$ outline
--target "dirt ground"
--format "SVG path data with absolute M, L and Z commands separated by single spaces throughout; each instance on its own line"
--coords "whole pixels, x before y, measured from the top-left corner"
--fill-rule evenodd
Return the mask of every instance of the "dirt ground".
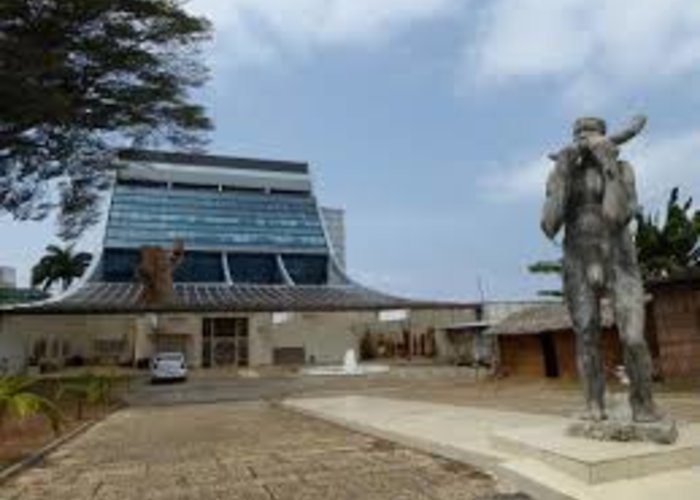
M 0 470 L 21 460 L 53 441 L 57 436 L 47 418 L 40 416 L 35 416 L 21 421 L 9 420 L 0 427 Z M 83 412 L 82 419 L 78 420 L 75 414 L 75 409 L 71 406 L 62 407 L 64 417 L 61 424 L 60 433 L 68 433 L 83 423 L 101 418 L 114 409 L 92 408 L 86 408 Z

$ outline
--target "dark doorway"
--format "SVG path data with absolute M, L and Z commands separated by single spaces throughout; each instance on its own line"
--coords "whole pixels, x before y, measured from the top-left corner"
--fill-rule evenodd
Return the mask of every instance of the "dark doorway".
M 226 366 L 248 366 L 248 318 L 204 318 L 202 334 L 202 363 L 203 367 Z
M 553 335 L 550 333 L 544 333 L 539 336 L 540 340 L 543 357 L 545 376 L 548 378 L 557 378 L 560 374 L 556 351 L 556 347 Z
M 273 352 L 273 363 L 276 365 L 304 365 L 306 358 L 304 347 L 283 347 L 281 348 L 275 348 Z

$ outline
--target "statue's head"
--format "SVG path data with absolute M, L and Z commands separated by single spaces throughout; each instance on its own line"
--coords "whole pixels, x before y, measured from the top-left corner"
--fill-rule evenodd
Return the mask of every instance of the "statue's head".
M 602 119 L 594 117 L 583 117 L 578 119 L 574 122 L 573 129 L 573 136 L 576 141 L 587 137 L 596 136 L 603 136 L 606 134 L 607 130 L 606 122 Z

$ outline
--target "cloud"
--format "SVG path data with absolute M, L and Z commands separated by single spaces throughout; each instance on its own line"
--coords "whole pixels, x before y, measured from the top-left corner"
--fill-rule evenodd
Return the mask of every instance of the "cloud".
M 385 39 L 416 22 L 445 14 L 458 4 L 458 0 L 230 0 L 192 0 L 186 5 L 190 11 L 208 17 L 214 23 L 216 31 L 217 57 L 234 64 L 265 63 L 291 53 L 300 54 L 318 47 L 337 45 L 361 46 Z
M 643 204 L 652 207 L 658 207 L 665 201 L 671 188 L 680 186 L 683 195 L 694 195 L 696 200 L 700 200 L 700 128 L 675 134 L 639 140 L 622 151 L 622 156 L 630 161 L 635 168 L 640 199 Z M 518 164 L 504 167 L 482 177 L 479 181 L 479 185 L 484 188 L 485 197 L 491 201 L 508 203 L 539 200 L 543 198 L 547 175 L 553 164 L 543 155 L 526 159 Z
M 657 83 L 669 78 L 697 71 L 700 60 L 700 3 L 695 0 L 619 0 L 608 2 L 591 2 L 587 0 L 494 0 L 480 11 L 477 30 L 468 50 L 469 63 L 475 70 L 476 80 L 485 83 L 506 84 L 528 80 L 551 79 L 561 85 L 565 98 L 577 103 L 581 96 L 598 99 L 602 105 L 605 95 L 631 88 Z
M 544 155 L 526 160 L 518 166 L 510 166 L 493 171 L 493 167 L 488 170 L 492 171 L 478 179 L 477 183 L 482 189 L 487 199 L 499 202 L 514 202 L 543 196 L 546 178 L 552 163 Z
M 642 203 L 651 207 L 660 207 L 667 199 L 670 189 L 677 186 L 681 188 L 681 196 L 693 195 L 697 206 L 700 199 L 700 129 L 696 129 L 670 137 L 667 137 L 656 142 L 642 142 L 630 148 L 630 159 L 637 168 L 637 182 Z

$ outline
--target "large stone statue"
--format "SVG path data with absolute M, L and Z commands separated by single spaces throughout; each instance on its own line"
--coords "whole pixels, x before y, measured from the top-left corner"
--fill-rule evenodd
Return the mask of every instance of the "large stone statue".
M 554 238 L 564 226 L 564 294 L 577 338 L 577 360 L 586 402 L 585 418 L 596 421 L 607 419 L 605 400 L 605 373 L 601 347 L 601 299 L 611 300 L 619 333 L 623 346 L 625 368 L 630 382 L 629 400 L 634 422 L 654 422 L 660 419 L 652 397 L 652 363 L 644 335 L 645 327 L 644 293 L 630 224 L 638 209 L 633 169 L 629 163 L 619 159 L 619 146 L 636 136 L 644 127 L 647 119 L 638 116 L 624 131 L 606 136 L 606 123 L 600 118 L 579 118 L 574 124 L 573 143 L 550 157 L 555 163 L 547 183 L 547 191 L 542 220 L 542 229 L 549 238 Z

